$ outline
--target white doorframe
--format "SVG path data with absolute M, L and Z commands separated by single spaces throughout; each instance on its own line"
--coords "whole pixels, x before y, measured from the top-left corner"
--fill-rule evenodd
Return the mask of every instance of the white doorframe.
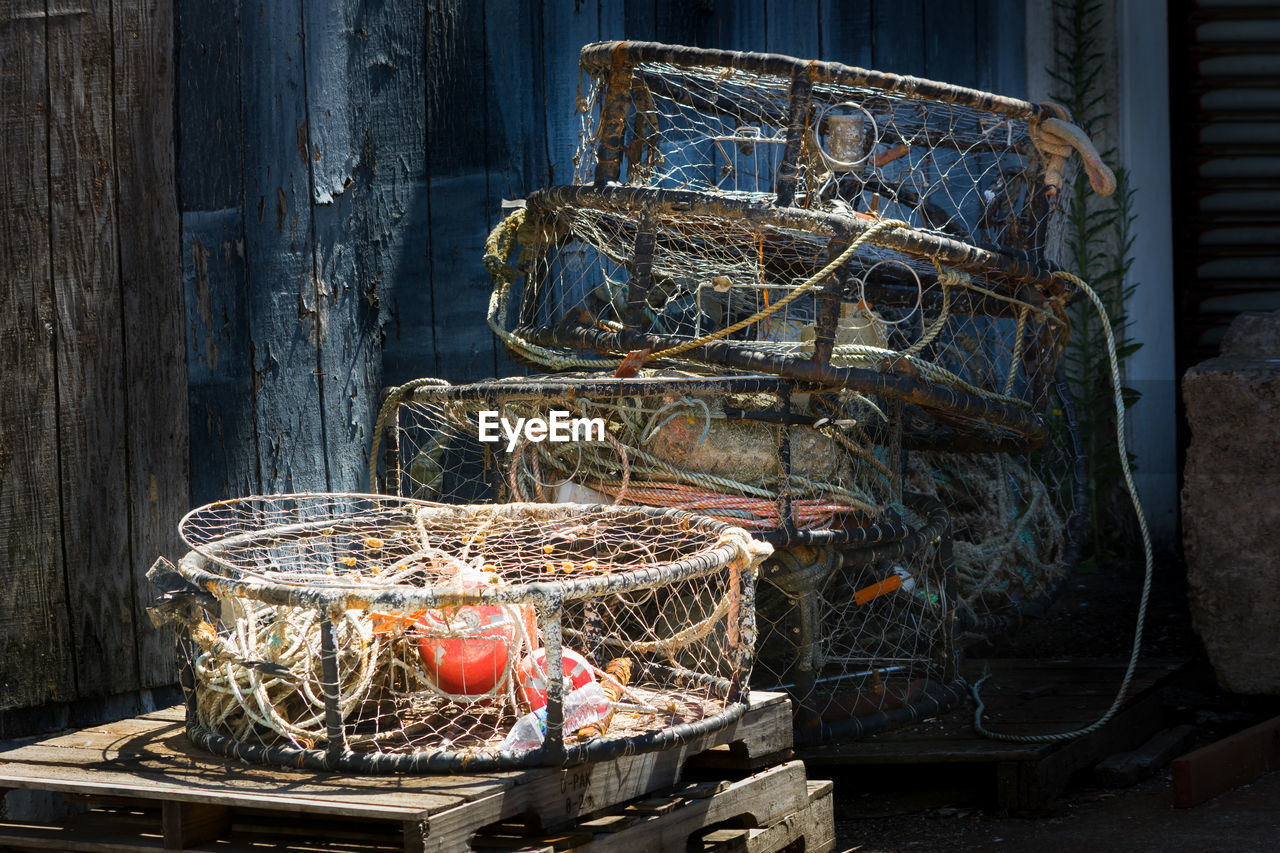
M 1115 0 L 1114 31 L 1096 33 L 1101 43 L 1115 45 L 1117 102 L 1115 134 L 1119 161 L 1127 167 L 1134 190 L 1135 229 L 1134 262 L 1128 280 L 1139 285 L 1129 304 L 1128 336 L 1144 345 L 1127 361 L 1125 383 L 1143 394 L 1142 399 L 1128 411 L 1126 438 L 1131 452 L 1137 455 L 1137 484 L 1156 547 L 1172 547 L 1176 536 L 1178 503 L 1177 484 L 1176 405 L 1178 385 L 1174 364 L 1173 293 L 1167 25 L 1167 9 L 1163 0 Z M 1054 87 L 1047 68 L 1054 55 L 1053 4 L 1047 0 L 1026 0 L 1027 89 L 1030 101 L 1045 100 Z

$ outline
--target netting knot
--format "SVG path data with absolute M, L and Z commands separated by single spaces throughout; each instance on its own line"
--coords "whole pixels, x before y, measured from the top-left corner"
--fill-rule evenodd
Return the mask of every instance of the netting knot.
M 730 558 L 728 566 L 739 571 L 749 569 L 754 574 L 762 562 L 773 554 L 773 547 L 766 542 L 754 538 L 742 528 L 730 527 L 722 532 L 713 548 L 728 546 L 735 550 L 734 556 Z
M 1113 172 L 1102 160 L 1097 148 L 1084 130 L 1071 122 L 1069 113 L 1059 105 L 1051 103 L 1043 104 L 1060 117 L 1046 117 L 1030 124 L 1028 130 L 1034 144 L 1046 161 L 1044 180 L 1055 192 L 1063 185 L 1066 162 L 1075 151 L 1079 153 L 1094 191 L 1103 196 L 1110 196 L 1115 190 L 1116 180 Z

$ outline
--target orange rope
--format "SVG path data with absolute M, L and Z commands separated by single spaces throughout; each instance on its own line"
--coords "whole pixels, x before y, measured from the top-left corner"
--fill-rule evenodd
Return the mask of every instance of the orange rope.
M 620 496 L 619 500 L 629 503 L 668 507 L 700 512 L 714 518 L 740 526 L 761 529 L 776 527 L 781 522 L 776 501 L 760 498 L 753 498 L 708 491 L 681 484 L 634 482 L 623 489 L 612 483 L 592 482 L 589 487 L 599 491 Z M 832 526 L 837 516 L 863 513 L 861 508 L 814 499 L 797 499 L 791 503 L 793 520 L 799 526 L 816 529 Z

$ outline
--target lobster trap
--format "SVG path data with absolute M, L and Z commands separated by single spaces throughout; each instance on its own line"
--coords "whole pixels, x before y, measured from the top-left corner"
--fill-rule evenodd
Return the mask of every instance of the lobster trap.
M 568 765 L 672 746 L 728 725 L 741 716 L 754 639 L 753 576 L 768 547 L 727 524 L 667 509 L 565 505 L 446 506 L 378 495 L 302 494 L 225 500 L 194 510 L 182 522 L 182 535 L 191 550 L 176 568 L 160 561 L 148 576 L 167 592 L 151 612 L 181 626 L 188 732 L 196 743 L 217 753 L 260 762 L 362 772 L 474 772 L 515 767 Z
M 602 374 L 575 373 L 545 377 L 520 377 L 461 386 L 428 380 L 391 389 L 385 398 L 371 456 L 371 483 L 383 479 L 385 490 L 408 497 L 447 502 L 542 501 L 662 506 L 695 512 L 744 529 L 773 544 L 875 542 L 901 539 L 907 532 L 896 509 L 901 483 L 900 416 L 869 398 L 845 390 L 802 386 L 771 375 L 719 376 L 648 370 L 622 381 Z
M 1074 176 L 1074 153 L 1080 153 L 1094 188 L 1104 195 L 1114 190 L 1114 179 L 1089 140 L 1060 105 L 1032 103 L 933 81 L 772 54 L 735 52 L 639 42 L 610 42 L 588 45 L 581 50 L 580 136 L 575 183 L 603 186 L 611 183 L 703 192 L 775 205 L 905 220 L 916 230 L 943 238 L 1041 259 L 1056 259 L 1069 193 L 1061 190 Z
M 618 365 L 622 352 L 665 363 L 695 362 L 748 373 L 772 373 L 796 381 L 829 385 L 905 405 L 906 439 L 910 447 L 993 451 L 1037 446 L 1048 438 L 1041 415 L 1069 327 L 1064 306 L 1075 294 L 1069 284 L 1049 270 L 1020 259 L 924 233 L 900 223 L 818 211 L 764 207 L 738 199 L 650 188 L 577 186 L 542 189 L 490 235 L 485 261 L 495 282 L 489 323 L 515 357 L 549 368 Z
M 855 547 L 798 547 L 777 552 L 763 565 L 757 587 L 757 617 L 761 632 L 752 684 L 763 690 L 786 690 L 793 699 L 798 743 L 814 743 L 837 737 L 857 737 L 946 710 L 967 695 L 959 672 L 953 636 L 955 613 L 950 576 L 950 542 L 947 512 L 936 499 L 908 494 L 905 509 L 910 533 L 900 541 Z
M 1046 413 L 1049 438 L 1045 445 L 1032 453 L 991 454 L 940 452 L 910 454 L 903 483 L 910 491 L 939 499 L 950 515 L 954 554 L 952 576 L 957 617 L 957 641 L 961 645 L 1013 632 L 1025 617 L 1038 615 L 1053 602 L 1074 568 L 1080 551 L 1086 514 L 1084 454 L 1069 389 L 1061 376 L 1054 385 Z

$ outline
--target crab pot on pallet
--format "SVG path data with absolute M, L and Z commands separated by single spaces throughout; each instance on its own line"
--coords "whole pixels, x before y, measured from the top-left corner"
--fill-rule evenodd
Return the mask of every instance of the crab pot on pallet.
M 754 639 L 753 566 L 770 548 L 724 523 L 672 510 L 543 504 L 448 506 L 375 495 L 301 494 L 226 500 L 195 510 L 184 519 L 181 532 L 192 550 L 176 568 L 158 562 L 151 579 L 170 590 L 155 612 L 185 627 L 187 726 L 193 740 L 214 752 L 265 763 L 366 772 L 470 772 L 530 766 L 563 766 L 674 746 L 729 725 L 741 716 Z
M 570 186 L 541 189 L 490 235 L 485 261 L 495 282 L 489 323 L 515 357 L 552 369 L 617 366 L 622 354 L 666 364 L 689 362 L 842 388 L 903 407 L 907 442 L 917 448 L 995 451 L 1036 447 L 1047 439 L 1042 414 L 1068 327 L 1064 306 L 1077 289 L 1046 266 L 909 227 L 841 213 L 766 207 L 722 195 L 648 188 Z
M 611 42 L 584 46 L 580 65 L 585 82 L 575 182 L 696 190 L 785 207 L 843 211 L 906 220 L 916 228 L 948 239 L 1051 259 L 1059 249 L 1074 170 L 1073 152 L 1080 153 L 1095 189 L 1108 195 L 1115 181 L 1082 130 L 1071 125 L 1068 112 L 1056 104 L 1036 104 L 933 81 L 772 54 L 746 53 L 637 42 Z
M 1048 427 L 1046 444 L 1034 452 L 997 454 L 946 452 L 911 453 L 904 472 L 904 489 L 937 498 L 949 513 L 953 543 L 952 585 L 956 610 L 956 642 L 962 646 L 1014 632 L 1025 618 L 1039 616 L 1052 604 L 1074 570 L 1080 551 L 1087 505 L 1083 447 L 1065 378 L 1055 382 L 1045 416 Z
M 947 513 L 935 499 L 909 495 L 907 508 L 912 533 L 898 542 L 855 548 L 794 548 L 776 553 L 762 568 L 756 597 L 760 636 L 753 682 L 790 693 L 795 707 L 797 743 L 814 743 L 837 737 L 857 737 L 875 732 L 888 725 L 913 721 L 952 706 L 965 695 L 952 638 L 954 613 L 948 581 L 950 547 Z
M 524 377 L 460 386 L 415 382 L 388 391 L 379 420 L 386 428 L 375 435 L 370 480 L 375 483 L 381 461 L 386 490 L 415 498 L 453 502 L 550 501 L 658 505 L 692 511 L 745 529 L 775 545 L 810 542 L 872 543 L 903 538 L 907 531 L 894 507 L 900 493 L 901 460 L 898 418 L 866 397 L 837 389 L 800 386 L 774 376 L 704 376 L 649 370 L 624 381 L 599 374 Z M 521 424 L 547 424 L 550 434 L 532 440 Z

